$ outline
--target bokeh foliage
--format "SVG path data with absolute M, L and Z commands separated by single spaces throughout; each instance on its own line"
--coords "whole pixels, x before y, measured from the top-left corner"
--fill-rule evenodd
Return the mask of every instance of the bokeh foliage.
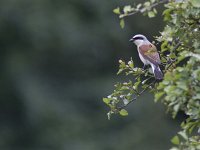
M 111 109 L 108 113 L 108 117 L 110 120 L 111 115 L 119 113 L 120 115 L 125 116 L 129 114 L 124 108 L 138 98 L 143 92 L 147 90 L 154 93 L 156 102 L 159 101 L 166 105 L 167 111 L 171 112 L 174 119 L 178 112 L 182 111 L 187 115 L 187 119 L 185 119 L 181 125 L 182 129 L 171 141 L 178 146 L 171 148 L 174 150 L 184 150 L 186 149 L 191 150 L 200 149 L 200 138 L 199 134 L 200 130 L 200 41 L 200 1 L 196 0 L 182 0 L 178 1 L 168 0 L 162 0 L 158 1 L 154 0 L 150 0 L 135 6 L 127 5 L 121 11 L 118 6 L 113 12 L 119 15 L 121 28 L 124 28 L 124 18 L 138 13 L 142 13 L 149 16 L 150 18 L 155 17 L 157 13 L 156 6 L 164 3 L 165 9 L 163 12 L 163 17 L 166 24 L 163 31 L 156 38 L 157 42 L 160 43 L 160 54 L 162 62 L 162 69 L 165 75 L 163 81 L 156 81 L 152 75 L 151 70 L 144 70 L 134 65 L 134 62 L 131 60 L 127 63 L 121 60 L 119 62 L 119 73 L 123 72 L 127 75 L 135 76 L 135 80 L 132 79 L 128 82 L 115 84 L 116 88 L 113 93 L 103 100 Z
M 152 19 L 145 18 L 138 15 L 134 20 L 126 20 L 126 28 L 120 29 L 117 16 L 112 13 L 112 9 L 121 4 L 113 0 L 106 0 L 102 1 L 96 0 L 0 0 L 0 88 L 0 149 L 5 150 L 39 150 L 43 149 L 54 150 L 114 150 L 131 149 L 146 150 L 165 149 L 170 147 L 170 143 L 167 139 L 174 135 L 177 130 L 176 126 L 179 121 L 174 120 L 162 113 L 163 109 L 162 105 L 154 105 L 150 99 L 153 99 L 152 95 L 146 94 L 140 97 L 144 101 L 137 101 L 129 111 L 130 117 L 124 118 L 116 116 L 114 120 L 108 121 L 105 115 L 107 110 L 100 98 L 111 92 L 113 88 L 112 86 L 115 82 L 120 80 L 121 77 L 113 78 L 115 72 L 118 68 L 116 64 L 121 57 L 127 61 L 131 55 L 134 61 L 138 60 L 135 66 L 142 65 L 138 59 L 137 53 L 128 41 L 132 34 L 137 33 L 147 33 L 154 36 L 163 26 L 162 22 L 157 25 L 157 28 L 148 29 L 145 24 L 149 23 L 149 28 L 162 19 L 160 17 Z M 160 126 L 158 130 L 153 130 L 156 126 Z M 179 120 L 183 117 L 179 115 Z

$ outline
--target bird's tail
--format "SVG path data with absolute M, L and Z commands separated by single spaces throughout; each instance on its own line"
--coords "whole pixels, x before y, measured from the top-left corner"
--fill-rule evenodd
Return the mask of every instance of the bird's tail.
M 160 65 L 157 65 L 151 64 L 152 68 L 155 78 L 159 80 L 163 79 L 163 74 L 159 66 Z

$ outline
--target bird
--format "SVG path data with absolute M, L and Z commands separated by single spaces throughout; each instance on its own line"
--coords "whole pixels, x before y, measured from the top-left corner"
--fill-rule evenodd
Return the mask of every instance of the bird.
M 152 69 L 154 75 L 156 79 L 161 80 L 163 79 L 163 74 L 159 66 L 161 63 L 160 57 L 157 51 L 157 50 L 156 46 L 151 43 L 145 36 L 141 34 L 136 34 L 138 35 L 134 35 L 129 41 L 133 43 L 137 46 L 137 50 L 138 50 L 139 57 L 144 64 L 143 70 L 144 69 L 146 65 L 150 65 Z

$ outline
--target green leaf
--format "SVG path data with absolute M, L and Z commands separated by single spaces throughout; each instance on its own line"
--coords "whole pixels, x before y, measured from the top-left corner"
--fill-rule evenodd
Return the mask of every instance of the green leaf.
M 178 111 L 179 111 L 180 106 L 179 102 L 178 104 L 174 105 L 173 109 L 174 111 L 173 118 L 175 118 Z
M 177 57 L 174 53 L 170 53 L 169 57 L 172 59 L 173 59 Z
M 143 5 L 146 7 L 148 7 L 152 4 L 151 3 L 147 1 L 147 3 L 146 1 Z
M 197 93 L 196 95 L 192 97 L 195 101 L 196 100 L 200 99 L 200 93 Z
M 178 87 L 186 91 L 188 90 L 188 88 L 187 83 L 183 81 L 182 82 L 178 81 L 180 82 L 177 82 L 177 87 Z
M 166 47 L 168 46 L 168 42 L 166 41 L 165 41 L 161 44 L 161 51 L 163 52 L 169 49 Z
M 172 143 L 176 145 L 179 145 L 180 141 L 178 136 L 176 136 L 178 135 L 174 136 L 171 140 Z
M 142 5 L 143 4 L 139 3 L 136 8 L 139 9 L 140 9 Z
M 117 73 L 117 75 L 118 75 L 123 72 L 124 69 L 119 69 Z
M 200 8 L 200 0 L 191 0 L 192 5 L 195 7 Z
M 124 7 L 123 10 L 125 14 L 126 14 L 131 11 L 131 7 L 132 6 L 128 5 Z
M 123 68 L 127 67 L 126 66 L 125 62 L 121 60 L 119 60 L 120 66 L 118 67 Z
M 132 60 L 128 62 L 128 64 L 133 70 L 134 66 L 133 61 Z
M 185 131 L 181 131 L 177 133 L 180 135 L 186 140 L 188 139 L 188 137 Z
M 121 19 L 120 21 L 120 25 L 122 29 L 126 26 L 125 25 L 124 19 Z
M 191 134 L 193 130 L 196 126 L 197 125 L 193 125 L 188 129 L 190 130 L 188 130 L 190 134 Z
M 139 79 L 136 83 L 135 81 L 133 88 L 136 90 L 138 90 L 138 86 L 140 85 L 141 81 Z
M 110 98 L 103 98 L 103 102 L 107 104 L 109 104 L 112 99 Z
M 120 8 L 118 7 L 116 8 L 112 11 L 116 14 L 120 14 Z
M 153 11 L 149 11 L 148 13 L 148 17 L 151 18 L 155 17 L 155 13 Z
M 155 3 L 156 0 L 150 0 L 151 3 Z
M 155 102 L 156 102 L 166 93 L 164 92 L 159 92 L 155 94 Z
M 154 8 L 153 7 L 153 11 L 156 15 L 157 14 L 157 10 Z
M 121 116 L 127 116 L 128 114 L 128 113 L 125 109 L 121 109 L 119 113 L 120 113 Z

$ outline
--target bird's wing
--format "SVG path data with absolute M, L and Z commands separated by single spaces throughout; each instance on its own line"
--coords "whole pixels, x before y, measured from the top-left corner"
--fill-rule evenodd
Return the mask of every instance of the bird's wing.
M 161 63 L 160 60 L 160 58 L 156 48 L 153 44 L 147 44 L 139 46 L 139 51 L 142 56 L 147 60 L 155 65 L 157 65 Z

